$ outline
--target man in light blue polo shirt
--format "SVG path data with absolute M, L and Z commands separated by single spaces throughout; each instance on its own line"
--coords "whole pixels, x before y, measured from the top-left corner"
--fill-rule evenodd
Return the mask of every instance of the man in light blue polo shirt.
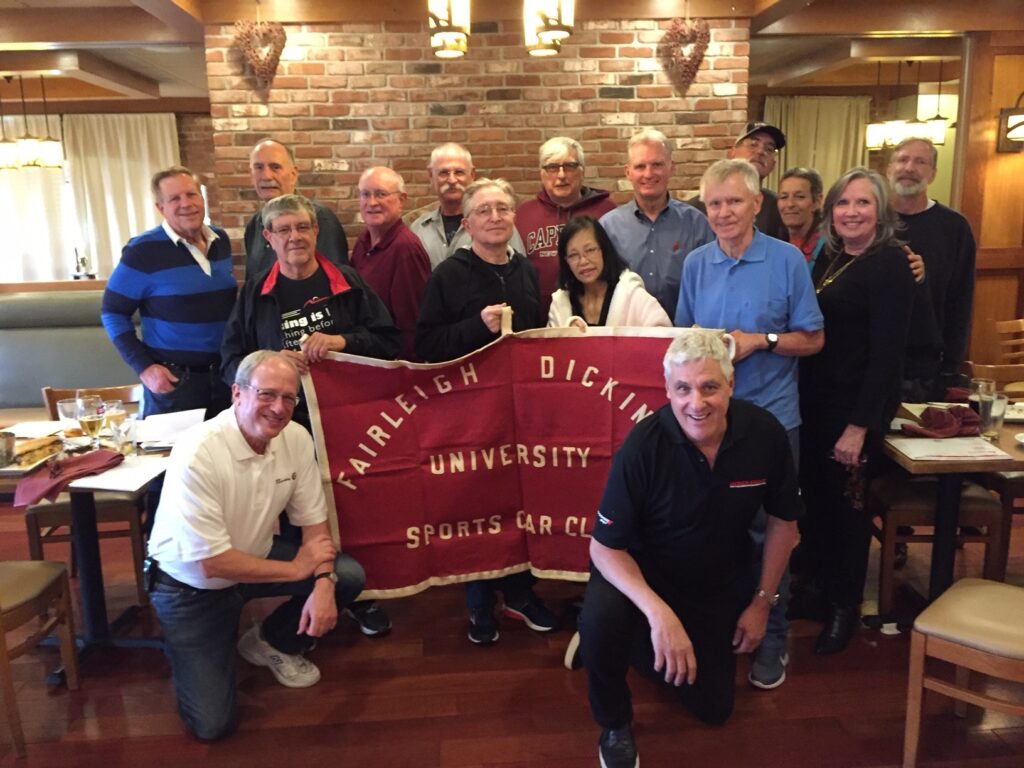
M 704 174 L 699 187 L 716 240 L 693 251 L 683 264 L 680 291 L 674 315 L 676 325 L 727 329 L 736 341 L 735 398 L 748 400 L 770 411 L 787 431 L 795 461 L 799 456 L 798 357 L 816 354 L 824 344 L 823 318 L 819 309 L 805 259 L 796 247 L 761 233 L 753 224 L 762 203 L 758 171 L 746 160 L 732 159 L 716 162 Z M 766 690 L 779 686 L 785 679 L 788 571 L 779 590 L 782 598 L 769 615 L 768 633 L 756 654 L 749 680 L 755 686 Z M 750 532 L 758 546 L 762 543 L 765 520 L 762 509 Z
M 695 208 L 671 197 L 668 188 L 673 169 L 670 144 L 664 134 L 654 129 L 647 128 L 634 135 L 628 143 L 628 161 L 624 173 L 633 185 L 634 200 L 606 213 L 600 221 L 619 253 L 630 267 L 642 277 L 645 287 L 659 302 L 670 317 L 674 313 L 679 292 L 679 282 L 683 261 L 694 248 L 713 241 L 714 236 L 704 215 Z

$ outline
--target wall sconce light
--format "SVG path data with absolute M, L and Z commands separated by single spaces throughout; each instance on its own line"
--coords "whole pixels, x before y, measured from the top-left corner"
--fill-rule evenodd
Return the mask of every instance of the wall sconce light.
M 1024 147 L 1024 108 L 1020 105 L 1024 97 L 1024 91 L 1018 97 L 1014 107 L 1001 109 L 999 114 L 997 152 L 1020 152 Z
M 574 23 L 574 0 L 524 0 L 523 7 L 524 30 L 528 49 L 531 44 L 530 37 L 536 37 L 536 42 L 547 45 L 557 42 L 559 43 L 571 35 Z
M 470 29 L 470 0 L 428 0 L 428 16 L 431 35 L 431 43 L 435 56 L 442 58 L 459 58 L 468 52 L 468 40 Z

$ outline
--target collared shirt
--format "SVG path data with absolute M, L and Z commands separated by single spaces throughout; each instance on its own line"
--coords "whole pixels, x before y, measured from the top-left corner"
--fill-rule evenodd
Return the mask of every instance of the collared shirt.
M 667 580 L 686 591 L 728 586 L 749 572 L 750 562 L 749 526 L 762 504 L 769 515 L 785 520 L 796 520 L 802 511 L 794 463 L 785 431 L 767 411 L 744 401 L 733 399 L 729 404 L 727 429 L 712 468 L 683 432 L 669 404 L 635 426 L 615 455 L 592 534 L 596 541 L 613 549 L 628 550 L 648 577 L 656 575 L 655 582 Z
M 805 259 L 797 247 L 765 235 L 755 229 L 754 239 L 738 260 L 724 253 L 717 240 L 695 249 L 684 262 L 680 293 L 674 317 L 675 325 L 685 328 L 694 325 L 755 333 L 803 331 L 808 332 L 822 329 L 824 324 Z M 734 397 L 750 401 L 768 410 L 789 430 L 800 425 L 798 390 L 798 358 L 758 349 L 737 364 Z
M 162 223 L 162 227 L 164 231 L 174 244 L 184 244 L 189 252 L 206 275 L 210 276 L 212 273 L 211 265 L 206 253 L 202 251 L 195 245 L 180 235 L 171 228 L 168 222 L 165 219 Z M 207 253 L 213 242 L 219 237 L 208 225 L 202 224 L 202 232 L 207 244 Z
M 327 519 L 327 508 L 311 437 L 301 426 L 291 422 L 269 443 L 264 454 L 257 454 L 244 439 L 232 407 L 186 432 L 172 450 L 164 488 L 148 548 L 150 556 L 158 561 L 162 570 L 174 578 L 199 589 L 222 589 L 237 583 L 224 578 L 206 578 L 200 562 L 233 549 L 264 559 L 269 554 L 278 517 L 283 508 L 293 524 L 299 527 L 321 523 Z
M 629 202 L 604 215 L 600 221 L 619 253 L 630 267 L 641 276 L 647 289 L 659 302 L 670 317 L 675 313 L 683 262 L 686 255 L 699 246 L 714 240 L 714 235 L 704 215 L 693 207 L 669 197 L 667 204 L 653 222 L 639 208 L 635 200 Z
M 439 207 L 422 214 L 409 225 L 409 229 L 419 238 L 428 254 L 432 270 L 457 250 L 461 248 L 471 248 L 471 237 L 461 225 L 449 243 L 446 238 L 442 216 Z M 509 244 L 510 250 L 525 254 L 525 247 L 518 232 L 513 228 L 513 235 Z

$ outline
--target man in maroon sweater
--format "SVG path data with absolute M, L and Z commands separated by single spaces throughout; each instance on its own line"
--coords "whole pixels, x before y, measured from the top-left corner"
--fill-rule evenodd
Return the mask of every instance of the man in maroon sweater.
M 597 219 L 616 207 L 607 191 L 584 186 L 585 160 L 583 147 L 573 138 L 561 136 L 550 139 L 540 147 L 539 154 L 541 189 L 534 198 L 521 204 L 516 211 L 516 226 L 526 246 L 526 256 L 538 273 L 543 317 L 547 317 L 552 294 L 558 287 L 559 268 L 557 254 L 558 234 L 570 218 L 586 215 Z
M 406 197 L 403 178 L 389 167 L 377 166 L 364 171 L 359 182 L 360 213 L 367 228 L 356 241 L 351 258 L 352 264 L 384 303 L 402 334 L 401 358 L 413 359 L 413 337 L 425 286 L 431 272 L 429 257 L 420 240 L 402 221 L 402 213 Z

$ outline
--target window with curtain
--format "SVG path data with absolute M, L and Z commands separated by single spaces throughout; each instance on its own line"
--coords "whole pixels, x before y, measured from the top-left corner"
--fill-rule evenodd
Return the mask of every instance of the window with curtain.
M 176 122 L 173 114 L 113 114 L 109 115 L 67 115 L 64 119 L 64 134 L 69 177 L 75 200 L 75 212 L 82 240 L 82 251 L 99 277 L 108 277 L 119 259 L 122 246 L 129 238 L 157 225 L 162 219 L 154 207 L 149 180 L 157 170 L 180 163 Z
M 75 249 L 80 243 L 70 186 L 64 168 L 31 168 L 0 169 L 0 210 L 6 239 L 3 256 L 0 260 L 0 282 L 22 282 L 70 279 L 75 269 Z M 39 136 L 50 134 L 42 116 L 29 115 L 26 122 L 22 116 L 4 116 L 3 133 L 9 139 L 15 140 L 25 134 Z M 50 124 L 56 136 L 56 117 L 51 116 Z
M 870 97 L 860 97 L 768 96 L 765 101 L 764 118 L 767 122 L 780 128 L 786 134 L 786 147 L 780 151 L 775 170 L 764 182 L 769 189 L 777 190 L 779 181 L 786 169 L 796 166 L 815 168 L 824 179 L 825 190 L 849 168 L 867 163 L 865 140 L 866 125 L 869 119 Z

